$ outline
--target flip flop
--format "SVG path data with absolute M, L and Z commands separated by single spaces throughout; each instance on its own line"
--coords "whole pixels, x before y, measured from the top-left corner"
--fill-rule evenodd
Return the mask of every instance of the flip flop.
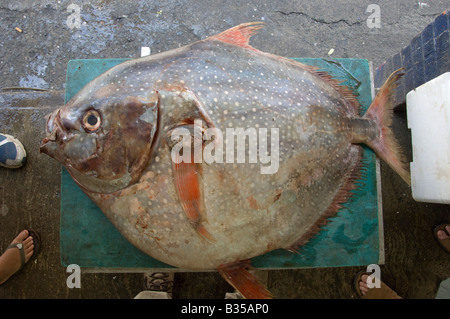
M 356 275 L 354 281 L 354 287 L 357 294 L 361 299 L 401 299 L 401 297 L 393 290 L 388 286 L 381 281 L 380 282 L 380 288 L 369 288 L 368 292 L 363 296 L 359 287 L 359 283 L 361 280 L 361 276 L 365 274 L 369 276 L 373 274 L 365 271 L 359 271 Z
M 32 237 L 33 239 L 33 244 L 34 246 L 33 253 L 29 260 L 30 260 L 36 256 L 40 252 L 41 242 L 40 235 L 38 232 L 31 229 L 27 229 L 28 233 L 28 235 Z M 8 246 L 7 249 L 10 249 L 15 248 L 19 249 L 21 262 L 21 265 L 19 270 L 22 269 L 26 262 L 25 259 L 25 254 L 23 248 L 23 244 L 21 243 L 15 243 Z
M 435 227 L 434 232 L 434 234 L 435 238 L 441 247 L 448 253 L 450 253 L 450 237 L 447 238 L 443 240 L 439 239 L 438 234 L 437 234 L 439 230 L 443 230 L 446 234 L 450 236 L 450 235 L 445 228 L 445 226 L 450 226 L 450 224 L 446 223 L 444 223 Z

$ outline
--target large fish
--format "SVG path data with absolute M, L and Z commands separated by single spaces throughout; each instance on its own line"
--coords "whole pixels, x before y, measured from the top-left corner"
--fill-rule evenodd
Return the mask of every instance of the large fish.
M 249 38 L 263 26 L 259 23 L 246 23 L 201 41 L 167 52 L 124 62 L 112 68 L 89 83 L 64 106 L 49 115 L 41 150 L 63 164 L 76 182 L 127 239 L 142 251 L 170 265 L 187 269 L 217 269 L 224 278 L 247 298 L 271 297 L 269 293 L 248 270 L 249 259 L 279 248 L 295 250 L 311 238 L 327 218 L 335 213 L 350 195 L 361 167 L 361 143 L 368 145 L 408 183 L 410 177 L 402 162 L 390 128 L 392 109 L 389 99 L 400 75 L 397 71 L 384 84 L 365 115 L 357 115 L 360 105 L 350 90 L 324 73 L 293 60 L 262 52 L 249 45 Z

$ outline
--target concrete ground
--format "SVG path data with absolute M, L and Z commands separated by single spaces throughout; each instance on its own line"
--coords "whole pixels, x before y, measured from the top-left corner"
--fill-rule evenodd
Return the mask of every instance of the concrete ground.
M 82 274 L 82 287 L 70 289 L 65 285 L 68 274 L 59 261 L 59 227 L 60 165 L 45 155 L 39 154 L 39 144 L 44 135 L 44 115 L 64 104 L 65 72 L 70 59 L 139 57 L 142 46 L 150 47 L 152 54 L 175 48 L 209 36 L 244 22 L 264 20 L 267 26 L 251 40 L 252 45 L 261 50 L 288 57 L 326 57 L 333 48 L 332 58 L 367 58 L 375 67 L 404 47 L 444 10 L 450 8 L 450 3 L 444 0 L 400 1 L 300 1 L 212 0 L 110 1 L 52 0 L 30 1 L 0 1 L 0 88 L 27 87 L 40 88 L 46 91 L 4 90 L 0 92 L 0 131 L 14 135 L 22 141 L 28 152 L 28 162 L 23 168 L 15 170 L 0 169 L 0 250 L 4 250 L 21 229 L 29 226 L 42 232 L 43 248 L 38 258 L 0 287 L 0 298 L 132 298 L 145 288 L 144 275 L 140 273 Z M 434 298 L 440 282 L 450 276 L 450 258 L 435 242 L 432 231 L 435 225 L 450 220 L 448 206 L 414 202 L 409 187 L 385 165 L 381 165 L 386 263 L 381 266 L 382 279 L 405 298 Z M 277 298 L 356 298 L 351 282 L 359 267 L 264 271 L 268 287 Z M 216 272 L 206 273 L 175 273 L 173 298 L 222 298 L 231 288 Z M 404 110 L 400 109 L 395 118 L 395 130 L 410 155 L 410 142 Z M 380 7 L 380 28 L 370 28 L 366 21 L 370 14 L 367 9 L 372 2 Z M 78 6 L 81 20 L 79 29 L 73 12 L 67 10 L 72 3 Z

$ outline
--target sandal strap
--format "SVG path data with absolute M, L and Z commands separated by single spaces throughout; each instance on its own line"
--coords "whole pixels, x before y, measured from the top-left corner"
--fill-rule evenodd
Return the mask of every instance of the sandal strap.
M 16 243 L 8 246 L 7 249 L 15 248 L 19 249 L 21 262 L 21 266 L 20 269 L 24 266 L 25 262 L 25 254 L 23 248 L 23 244 L 21 243 Z
M 380 288 L 373 288 L 369 289 L 367 293 L 361 298 L 363 299 L 398 299 L 400 298 L 396 292 L 392 290 L 389 286 L 380 281 L 381 285 Z

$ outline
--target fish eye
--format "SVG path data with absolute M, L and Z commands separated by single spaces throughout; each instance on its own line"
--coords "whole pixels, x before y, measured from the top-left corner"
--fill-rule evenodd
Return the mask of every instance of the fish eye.
M 95 110 L 88 110 L 83 117 L 82 122 L 82 124 L 84 128 L 87 132 L 92 132 L 97 131 L 101 124 L 101 117 L 99 113 Z

